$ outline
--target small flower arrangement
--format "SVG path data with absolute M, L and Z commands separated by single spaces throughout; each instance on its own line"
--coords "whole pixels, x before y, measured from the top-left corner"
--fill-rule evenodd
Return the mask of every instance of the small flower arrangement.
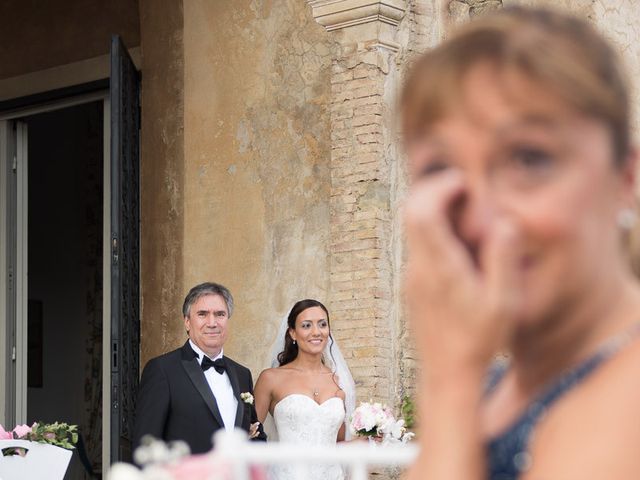
M 363 437 L 367 437 L 380 440 L 382 444 L 393 443 L 405 443 L 409 441 L 413 438 L 414 434 L 407 431 L 404 419 L 397 420 L 388 406 L 380 403 L 362 402 L 355 410 L 350 420 L 350 427 L 353 435 Z
M 113 465 L 107 479 L 112 480 L 188 480 L 197 479 L 218 480 L 232 480 L 237 478 L 233 464 L 221 453 L 214 450 L 204 454 L 189 455 L 189 447 L 184 441 L 176 441 L 167 443 L 146 435 L 142 440 L 142 445 L 138 447 L 134 453 L 134 458 L 137 464 L 142 465 L 142 470 L 128 463 L 117 463 Z M 256 466 L 250 466 L 247 480 L 267 480 L 266 473 L 263 468 Z M 220 438 L 221 433 L 231 440 L 246 441 L 246 434 L 235 432 L 218 432 L 216 444 L 225 442 Z
M 249 392 L 244 392 L 240 394 L 240 398 L 246 403 L 250 405 L 253 405 L 254 403 L 254 399 L 253 395 Z
M 58 422 L 52 424 L 36 423 L 31 426 L 25 424 L 17 425 L 12 431 L 6 431 L 2 425 L 0 425 L 0 440 L 24 440 L 53 445 L 66 449 L 72 450 L 78 439 L 77 426 Z M 4 455 L 25 455 L 24 448 L 18 448 L 6 449 L 3 452 Z

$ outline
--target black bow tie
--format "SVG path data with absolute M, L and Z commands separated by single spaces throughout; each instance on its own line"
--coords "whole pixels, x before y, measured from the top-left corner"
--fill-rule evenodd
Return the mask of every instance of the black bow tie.
M 227 368 L 226 363 L 223 358 L 219 358 L 214 361 L 205 355 L 201 363 L 201 367 L 203 371 L 207 371 L 209 368 L 213 367 L 219 374 L 223 374 Z

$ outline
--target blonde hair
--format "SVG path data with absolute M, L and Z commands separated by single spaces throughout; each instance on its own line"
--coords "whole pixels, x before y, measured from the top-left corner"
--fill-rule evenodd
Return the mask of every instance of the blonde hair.
M 587 22 L 569 15 L 546 9 L 518 7 L 508 7 L 469 22 L 450 38 L 418 59 L 409 73 L 401 98 L 403 132 L 406 139 L 418 134 L 448 113 L 461 93 L 462 81 L 470 68 L 482 61 L 489 61 L 502 71 L 516 71 L 542 86 L 580 112 L 600 120 L 610 128 L 613 148 L 616 164 L 621 165 L 627 157 L 630 149 L 630 106 L 628 86 L 619 57 L 606 40 Z

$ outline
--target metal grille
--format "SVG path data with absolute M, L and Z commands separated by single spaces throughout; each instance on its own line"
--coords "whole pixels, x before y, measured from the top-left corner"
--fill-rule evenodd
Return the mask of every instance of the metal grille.
M 139 196 L 139 75 L 118 35 L 112 38 L 111 65 L 111 172 L 112 192 L 111 215 L 112 226 L 111 237 L 112 254 L 111 345 L 111 461 L 130 460 L 136 395 L 139 376 L 139 250 L 140 217 Z

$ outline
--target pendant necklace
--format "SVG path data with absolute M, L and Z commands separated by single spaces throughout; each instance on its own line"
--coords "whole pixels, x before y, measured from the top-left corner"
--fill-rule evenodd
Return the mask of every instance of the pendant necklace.
M 316 387 L 315 389 L 314 387 L 313 392 L 314 397 L 318 397 L 319 395 L 319 391 Z

